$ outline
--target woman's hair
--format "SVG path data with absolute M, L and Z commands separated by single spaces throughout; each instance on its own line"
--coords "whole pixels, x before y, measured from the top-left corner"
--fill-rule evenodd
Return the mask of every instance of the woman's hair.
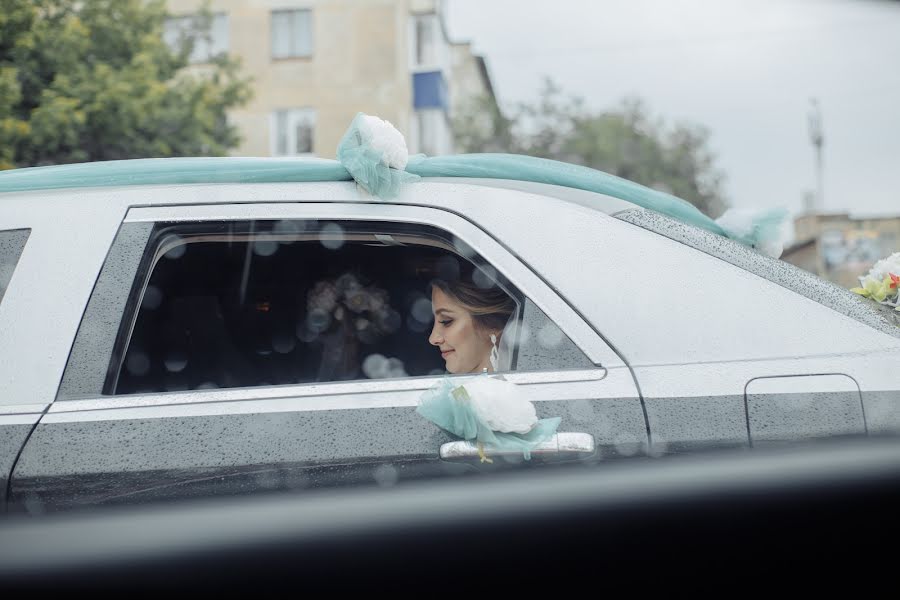
M 485 277 L 473 277 L 473 269 L 462 269 L 459 276 L 433 279 L 431 285 L 439 289 L 457 303 L 464 307 L 472 315 L 476 328 L 483 330 L 490 329 L 503 330 L 516 307 L 515 301 L 501 288 L 494 282 Z M 472 279 L 483 280 L 491 285 L 486 287 L 476 284 Z

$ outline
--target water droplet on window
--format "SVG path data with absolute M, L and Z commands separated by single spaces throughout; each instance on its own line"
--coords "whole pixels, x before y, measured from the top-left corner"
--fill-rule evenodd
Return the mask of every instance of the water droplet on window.
M 288 236 L 299 234 L 305 230 L 305 221 L 285 220 L 281 220 L 276 223 L 273 228 L 273 232 L 277 234 Z M 279 243 L 287 245 L 293 243 L 293 239 L 288 238 L 286 239 L 280 239 Z
M 338 250 L 344 243 L 344 231 L 337 223 L 329 223 L 322 227 L 320 235 L 320 239 L 323 246 L 331 250 Z
M 183 243 L 175 246 L 165 253 L 165 258 L 174 260 L 183 257 L 186 252 L 187 244 Z
M 422 322 L 415 318 L 411 315 L 409 315 L 406 320 L 406 325 L 409 330 L 416 333 L 423 333 L 428 330 L 428 324 Z
M 654 437 L 652 446 L 649 448 L 648 453 L 651 456 L 655 457 L 659 457 L 663 456 L 668 453 L 668 442 L 660 437 L 659 434 L 655 434 Z
M 181 372 L 186 366 L 188 361 L 186 355 L 180 351 L 173 351 L 166 355 L 164 360 L 164 364 L 167 371 L 174 373 Z
M 523 323 L 520 329 L 518 337 L 518 342 L 519 346 L 523 346 L 531 340 L 531 329 L 528 325 Z
M 454 247 L 460 255 L 470 259 L 475 257 L 476 255 L 475 251 L 465 242 L 459 238 L 454 235 L 452 241 Z
M 337 286 L 327 281 L 318 281 L 315 285 L 307 294 L 307 307 L 309 311 L 317 308 L 329 312 L 335 308 L 339 293 Z
M 387 360 L 387 373 L 386 377 L 407 377 L 408 375 L 405 370 L 403 361 L 398 358 L 393 357 Z
M 496 270 L 489 265 L 483 265 L 473 271 L 472 278 L 473 283 L 482 289 L 488 289 L 496 285 Z
M 308 330 L 314 333 L 320 333 L 328 328 L 331 322 L 331 317 L 330 313 L 322 309 L 318 308 L 312 310 L 307 316 L 306 322 Z
M 542 327 L 538 333 L 538 343 L 545 348 L 554 348 L 560 345 L 563 339 L 563 333 L 553 323 L 549 323 Z
M 433 320 L 432 302 L 424 298 L 420 298 L 414 302 L 411 311 L 413 318 L 424 324 L 428 324 Z
M 253 243 L 253 250 L 255 254 L 266 257 L 275 254 L 277 251 L 279 246 L 277 242 L 273 240 L 255 240 Z
M 141 304 L 141 309 L 154 310 L 159 307 L 162 301 L 163 297 L 162 291 L 156 285 L 148 285 L 144 292 Z
M 368 355 L 363 361 L 362 368 L 365 375 L 371 379 L 380 379 L 385 378 L 388 368 L 388 361 L 386 357 L 377 353 Z
M 395 485 L 399 479 L 399 475 L 397 469 L 393 465 L 387 464 L 377 466 L 373 472 L 373 476 L 378 485 L 382 487 L 390 487 Z
M 138 376 L 144 376 L 150 371 L 150 361 L 146 354 L 140 351 L 135 351 L 137 352 L 130 353 L 126 361 L 126 369 L 131 375 Z
M 281 479 L 277 472 L 269 470 L 257 473 L 255 477 L 256 483 L 257 486 L 263 489 L 276 489 L 280 487 Z
M 376 321 L 379 328 L 386 333 L 395 333 L 401 326 L 403 321 L 402 318 L 398 312 L 392 309 L 383 309 L 376 314 Z
M 641 447 L 641 443 L 624 437 L 620 435 L 615 438 L 614 443 L 615 448 L 618 453 L 623 456 L 632 456 L 638 453 Z
M 271 342 L 272 342 L 272 347 L 277 353 L 286 354 L 294 350 L 296 343 L 295 338 L 284 332 L 280 332 L 273 335 Z

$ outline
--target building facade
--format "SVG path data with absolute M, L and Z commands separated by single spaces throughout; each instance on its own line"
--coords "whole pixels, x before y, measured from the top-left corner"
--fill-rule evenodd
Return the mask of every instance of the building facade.
M 254 99 L 228 116 L 241 132 L 243 142 L 232 154 L 240 156 L 309 156 L 334 157 L 338 142 L 357 111 L 377 115 L 393 123 L 405 135 L 411 153 L 443 154 L 454 152 L 451 118 L 467 97 L 494 94 L 483 59 L 472 54 L 468 43 L 450 43 L 445 26 L 440 0 L 210 0 L 213 21 L 209 39 L 197 44 L 191 60 L 197 70 L 214 55 L 223 51 L 242 60 L 244 73 L 253 78 Z M 202 0 L 169 0 L 168 8 L 173 17 L 167 22 L 165 36 L 174 44 L 203 4 Z
M 859 285 L 859 276 L 865 275 L 876 261 L 900 250 L 900 216 L 855 218 L 846 213 L 808 213 L 795 218 L 795 242 L 783 252 L 782 259 L 845 287 L 855 287 Z

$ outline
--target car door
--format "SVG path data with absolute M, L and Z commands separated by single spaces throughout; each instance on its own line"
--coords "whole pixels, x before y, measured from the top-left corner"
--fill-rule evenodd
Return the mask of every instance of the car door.
M 7 404 L 15 399 L 3 397 L 0 401 L 0 506 L 5 503 L 8 479 L 15 460 L 33 427 L 38 420 L 44 407 L 39 405 L 25 403 Z M 14 229 L 0 230 L 0 312 L 4 307 L 3 301 L 7 291 L 11 284 L 12 278 L 31 232 L 30 228 L 23 227 Z M 0 331 L 4 331 L 2 325 L 6 316 L 0 313 Z
M 888 349 L 898 349 L 898 340 L 853 317 L 860 311 L 852 306 L 828 307 L 793 290 L 797 288 L 816 288 L 798 272 L 749 248 L 647 210 L 632 209 L 612 215 L 604 214 L 605 198 L 596 194 L 557 203 L 549 210 L 541 194 L 525 194 L 502 201 L 478 202 L 477 192 L 460 182 L 453 187 L 459 195 L 471 194 L 464 213 L 491 220 L 494 231 L 577 310 L 632 368 L 645 406 L 652 454 L 684 452 L 719 447 L 751 447 L 751 428 L 757 428 L 772 406 L 758 403 L 755 380 L 771 377 L 798 377 L 796 381 L 833 394 L 828 402 L 811 404 L 769 386 L 764 391 L 781 395 L 775 408 L 793 400 L 811 417 L 813 411 L 821 411 L 804 428 L 779 431 L 787 439 L 805 439 L 814 435 L 865 434 L 863 408 L 846 378 L 884 391 L 886 382 L 872 375 L 892 369 Z M 824 374 L 844 376 L 813 383 L 812 379 Z M 562 199 L 569 200 L 572 191 L 554 191 Z
M 655 445 L 668 446 L 673 450 L 710 444 L 714 426 L 731 433 L 732 444 L 757 446 L 836 436 L 867 435 L 867 419 L 884 420 L 875 410 L 866 410 L 860 388 L 881 390 L 892 387 L 886 375 L 897 358 L 889 350 L 899 346 L 893 325 L 884 326 L 853 294 L 800 269 L 694 227 L 645 211 L 630 211 L 619 216 L 622 220 L 640 226 L 622 231 L 660 258 L 658 283 L 670 290 L 665 337 L 654 347 L 634 348 L 636 373 L 647 402 Z
M 521 458 L 482 465 L 473 447 L 454 445 L 455 439 L 414 412 L 421 395 L 441 379 L 436 374 L 373 379 L 303 382 L 265 381 L 217 389 L 204 385 L 115 393 L 114 386 L 124 373 L 152 372 L 143 359 L 134 359 L 130 337 L 140 323 L 139 312 L 156 303 L 159 292 L 148 285 L 154 266 L 178 254 L 179 244 L 165 246 L 153 235 L 168 226 L 209 226 L 214 231 L 238 223 L 284 223 L 290 236 L 313 222 L 325 229 L 363 221 L 393 227 L 426 227 L 463 252 L 476 253 L 483 266 L 523 293 L 517 324 L 531 335 L 517 347 L 518 370 L 505 374 L 536 405 L 539 417 L 561 416 L 560 435 L 538 458 L 547 461 L 635 456 L 647 445 L 647 426 L 639 395 L 629 369 L 591 327 L 511 249 L 476 224 L 444 209 L 376 203 L 237 203 L 245 200 L 239 189 L 215 188 L 216 196 L 235 203 L 131 208 L 123 222 L 88 302 L 55 403 L 37 425 L 16 465 L 11 482 L 10 506 L 37 513 L 101 503 L 140 503 L 168 499 L 354 484 L 395 485 L 409 479 L 500 468 L 504 462 L 521 463 Z M 265 256 L 283 233 L 271 228 L 265 236 L 246 238 L 247 255 Z M 203 326 L 188 323 L 192 341 L 203 335 Z M 394 245 L 397 238 L 385 234 L 376 245 Z M 164 365 L 169 372 L 182 364 L 178 359 Z M 254 311 L 275 310 L 259 301 Z M 201 236 L 195 243 L 211 243 Z

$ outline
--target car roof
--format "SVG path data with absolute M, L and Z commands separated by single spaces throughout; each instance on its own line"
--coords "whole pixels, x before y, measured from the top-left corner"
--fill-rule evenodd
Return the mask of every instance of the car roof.
M 0 172 L 0 193 L 79 188 L 102 188 L 143 185 L 188 184 L 236 184 L 352 181 L 351 175 L 339 161 L 311 158 L 194 157 L 190 158 L 161 158 L 108 161 L 24 168 Z M 560 197 L 559 189 L 579 190 L 588 194 L 570 194 L 568 199 L 608 212 L 639 207 L 651 209 L 720 234 L 725 234 L 718 225 L 685 200 L 591 168 L 547 159 L 512 154 L 466 154 L 434 157 L 415 156 L 410 161 L 406 172 L 430 180 L 451 178 L 456 181 L 547 194 L 550 185 L 558 191 L 547 195 Z M 620 203 L 599 202 L 601 197 L 620 200 Z M 598 206 L 590 202 L 589 193 L 597 194 Z

